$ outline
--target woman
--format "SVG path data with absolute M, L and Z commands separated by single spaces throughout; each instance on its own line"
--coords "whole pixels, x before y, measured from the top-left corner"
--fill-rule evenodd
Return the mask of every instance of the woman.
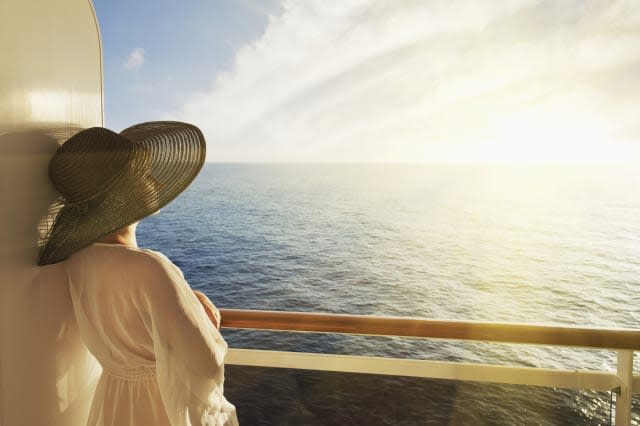
M 60 194 L 56 207 L 58 211 L 44 241 L 39 263 L 43 265 L 65 260 L 71 298 L 81 334 L 88 348 L 104 368 L 97 387 L 89 417 L 89 425 L 121 426 L 132 425 L 237 425 L 235 409 L 223 396 L 224 362 L 227 346 L 219 332 L 220 316 L 214 305 L 201 293 L 192 291 L 178 268 L 160 252 L 138 248 L 135 233 L 137 221 L 156 212 L 182 192 L 193 180 L 203 165 L 205 157 L 204 137 L 197 127 L 177 122 L 151 122 L 133 126 L 118 134 L 103 128 L 84 129 L 64 143 L 53 156 L 49 166 L 50 179 Z

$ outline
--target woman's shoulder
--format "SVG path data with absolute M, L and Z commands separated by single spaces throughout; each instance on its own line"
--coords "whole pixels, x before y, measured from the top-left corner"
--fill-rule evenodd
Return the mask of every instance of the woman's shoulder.
M 129 257 L 135 259 L 146 259 L 158 261 L 168 261 L 168 259 L 165 255 L 158 251 L 150 249 L 119 244 L 109 243 L 95 242 L 79 253 L 83 252 L 89 254 L 93 251 L 101 256 L 105 254 L 124 257 Z
M 178 272 L 182 276 L 180 271 L 167 256 L 160 252 L 155 250 L 114 244 L 98 243 L 94 243 L 77 256 L 72 256 L 78 259 L 82 258 L 86 261 L 96 261 L 102 263 L 108 262 L 109 264 L 118 265 L 118 269 L 123 268 L 133 274 L 141 272 L 146 273 L 166 274 L 167 272 L 174 273 Z
M 181 276 L 182 274 L 179 269 L 166 255 L 159 251 L 145 248 L 132 248 L 131 253 L 129 257 L 130 261 L 145 268 L 159 273 L 170 272 L 179 272 Z
M 132 254 L 137 260 L 147 262 L 151 264 L 157 264 L 162 265 L 169 264 L 174 265 L 169 258 L 161 252 L 156 250 L 145 248 L 131 247 Z
M 143 287 L 151 291 L 158 297 L 164 294 L 173 294 L 177 291 L 182 291 L 189 286 L 185 280 L 182 272 L 168 257 L 159 251 L 148 249 L 136 249 L 132 254 L 128 260 L 127 267 L 135 277 L 135 280 L 141 283 Z

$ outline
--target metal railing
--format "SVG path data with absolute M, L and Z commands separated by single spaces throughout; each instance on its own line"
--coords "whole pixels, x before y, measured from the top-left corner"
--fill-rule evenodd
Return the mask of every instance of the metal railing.
M 391 375 L 523 385 L 531 385 L 616 392 L 615 425 L 631 425 L 632 393 L 640 393 L 640 375 L 633 375 L 633 356 L 635 350 L 640 350 L 640 329 L 580 327 L 468 321 L 314 313 L 221 309 L 223 328 L 393 336 L 525 344 L 562 346 L 617 350 L 617 371 L 572 370 L 410 359 L 290 352 L 246 349 L 229 349 L 226 364 L 236 365 Z

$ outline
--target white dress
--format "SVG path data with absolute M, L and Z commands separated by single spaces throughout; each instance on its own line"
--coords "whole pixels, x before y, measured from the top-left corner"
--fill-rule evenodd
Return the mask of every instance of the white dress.
M 223 397 L 224 363 L 227 346 L 220 333 L 213 325 L 179 269 L 160 252 L 112 244 L 95 243 L 71 256 L 66 262 L 71 296 L 81 335 L 88 348 L 104 368 L 96 390 L 88 422 L 89 426 L 156 426 L 237 425 L 236 408 Z

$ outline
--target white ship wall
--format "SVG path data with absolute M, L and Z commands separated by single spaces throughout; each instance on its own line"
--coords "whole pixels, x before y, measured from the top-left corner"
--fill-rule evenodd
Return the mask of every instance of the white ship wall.
M 100 38 L 92 3 L 87 0 L 0 0 L 0 426 L 35 425 L 72 426 L 85 424 L 99 367 L 81 342 L 74 320 L 62 265 L 36 266 L 38 250 L 38 224 L 46 217 L 48 206 L 56 194 L 47 179 L 47 164 L 59 142 L 78 128 L 102 125 L 102 71 Z

